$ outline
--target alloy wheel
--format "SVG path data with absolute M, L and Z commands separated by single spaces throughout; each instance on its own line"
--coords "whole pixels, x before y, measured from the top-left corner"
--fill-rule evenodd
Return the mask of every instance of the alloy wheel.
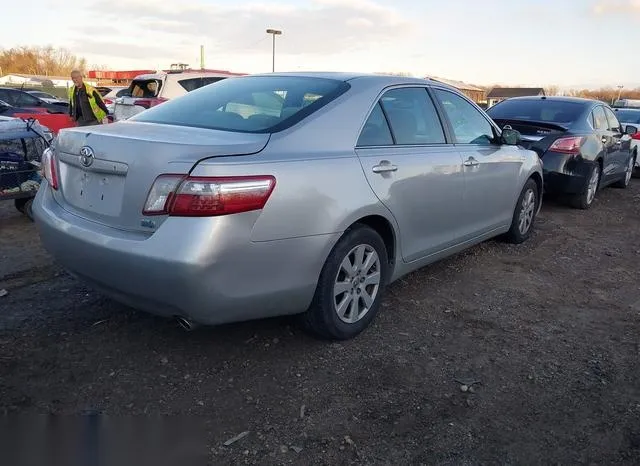
M 381 268 L 380 259 L 375 249 L 368 245 L 362 244 L 353 248 L 342 261 L 338 270 L 333 287 L 334 307 L 338 316 L 343 322 L 351 324 L 358 322 L 369 312 L 373 305 L 380 289 L 381 278 Z
M 629 161 L 629 162 L 625 176 L 625 185 L 629 185 L 634 169 L 634 165 L 635 165 L 633 156 L 631 157 Z
M 522 201 L 521 208 L 519 216 L 519 221 L 518 225 L 519 231 L 522 235 L 526 234 L 530 228 L 532 224 L 535 213 L 536 203 L 536 195 L 532 189 L 528 189 L 525 193 Z
M 595 197 L 597 190 L 598 186 L 600 170 L 598 164 L 594 168 L 588 184 L 587 193 L 587 204 L 591 204 Z

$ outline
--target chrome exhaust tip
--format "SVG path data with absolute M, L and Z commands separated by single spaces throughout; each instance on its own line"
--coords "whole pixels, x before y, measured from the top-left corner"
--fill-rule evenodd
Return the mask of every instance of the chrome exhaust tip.
M 177 315 L 176 320 L 179 326 L 184 330 L 189 332 L 195 330 L 198 326 L 198 325 L 186 317 L 178 316 Z

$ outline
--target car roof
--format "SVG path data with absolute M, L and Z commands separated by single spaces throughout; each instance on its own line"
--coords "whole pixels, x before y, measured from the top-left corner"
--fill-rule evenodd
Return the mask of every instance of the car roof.
M 598 100 L 578 97 L 564 96 L 524 96 L 522 97 L 515 97 L 507 99 L 509 101 L 533 101 L 540 100 L 556 102 L 568 102 L 588 104 L 600 104 L 607 105 L 607 104 Z
M 332 79 L 342 81 L 366 80 L 373 84 L 391 85 L 406 84 L 433 85 L 453 90 L 459 92 L 459 90 L 452 86 L 436 80 L 403 76 L 356 72 L 315 71 L 309 71 L 307 72 L 282 72 L 253 74 L 240 77 L 240 78 L 253 77 L 269 77 L 274 76 L 285 77 L 289 76 L 294 77 L 303 77 Z

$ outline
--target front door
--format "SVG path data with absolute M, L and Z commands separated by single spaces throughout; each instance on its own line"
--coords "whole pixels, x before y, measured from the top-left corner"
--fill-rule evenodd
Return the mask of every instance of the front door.
M 463 212 L 464 177 L 460 155 L 455 147 L 447 143 L 442 124 L 425 87 L 402 87 L 388 90 L 375 105 L 360 135 L 356 150 L 368 181 L 376 195 L 394 216 L 399 227 L 401 252 L 405 261 L 410 262 L 440 251 L 460 242 L 460 238 L 466 228 Z
M 510 224 L 518 196 L 518 181 L 524 159 L 521 149 L 515 146 L 502 145 L 496 128 L 482 112 L 460 95 L 444 89 L 433 88 L 434 96 L 443 109 L 448 118 L 456 145 L 463 160 L 465 180 L 464 211 L 468 227 L 464 239 L 471 239 Z
M 605 107 L 605 111 L 608 123 L 608 129 L 612 142 L 610 148 L 611 158 L 613 163 L 612 178 L 619 179 L 626 171 L 630 154 L 630 137 L 624 134 L 621 124 L 614 113 L 610 109 Z

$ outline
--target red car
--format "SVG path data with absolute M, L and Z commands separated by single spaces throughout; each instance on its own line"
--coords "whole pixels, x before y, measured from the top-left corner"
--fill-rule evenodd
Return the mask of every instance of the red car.
M 76 124 L 70 116 L 66 112 L 58 113 L 52 113 L 49 109 L 41 107 L 30 108 L 18 107 L 12 106 L 5 102 L 0 100 L 0 115 L 3 116 L 27 119 L 32 118 L 36 120 L 42 125 L 50 129 L 56 135 L 60 129 L 77 126 Z

